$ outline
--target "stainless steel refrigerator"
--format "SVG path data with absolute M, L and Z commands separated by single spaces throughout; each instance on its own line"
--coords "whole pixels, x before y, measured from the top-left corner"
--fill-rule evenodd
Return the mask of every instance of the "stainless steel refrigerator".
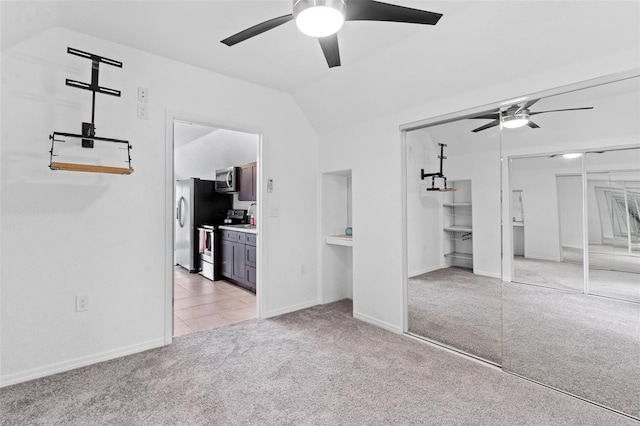
M 196 178 L 176 181 L 176 205 L 175 238 L 175 263 L 193 272 L 197 272 L 199 268 L 198 234 L 197 227 L 203 225 L 214 225 L 221 224 L 226 216 L 226 211 L 232 208 L 233 200 L 232 195 L 215 193 L 215 182 Z

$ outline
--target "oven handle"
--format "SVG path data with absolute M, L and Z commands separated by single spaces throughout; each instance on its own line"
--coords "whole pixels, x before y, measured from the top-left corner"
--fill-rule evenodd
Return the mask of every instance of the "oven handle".
M 231 188 L 232 186 L 231 180 L 231 176 L 232 172 L 230 171 L 227 172 L 226 180 L 227 188 Z

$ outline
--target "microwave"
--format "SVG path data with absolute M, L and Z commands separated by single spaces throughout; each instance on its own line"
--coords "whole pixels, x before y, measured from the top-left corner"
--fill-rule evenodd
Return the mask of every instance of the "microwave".
M 227 193 L 238 192 L 238 167 L 229 167 L 224 169 L 220 169 L 216 171 L 215 186 L 215 191 L 218 192 Z

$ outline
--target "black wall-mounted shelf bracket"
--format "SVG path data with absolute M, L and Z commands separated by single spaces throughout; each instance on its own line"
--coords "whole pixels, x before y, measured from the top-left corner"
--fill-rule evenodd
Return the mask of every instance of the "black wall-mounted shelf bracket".
M 118 68 L 122 68 L 122 62 L 72 48 L 68 46 L 67 53 L 91 60 L 91 83 L 86 83 L 70 79 L 66 79 L 66 85 L 92 92 L 92 99 L 91 122 L 82 122 L 81 134 L 68 133 L 64 132 L 54 132 L 49 137 L 52 143 L 50 153 L 50 163 L 49 167 L 53 170 L 64 170 L 87 171 L 109 173 L 129 174 L 134 171 L 131 167 L 131 157 L 130 152 L 132 148 L 128 141 L 114 138 L 97 137 L 95 133 L 95 105 L 97 93 L 113 96 L 120 97 L 122 93 L 118 90 L 99 86 L 99 71 L 101 63 L 113 66 Z M 121 144 L 126 144 L 127 153 L 128 168 L 96 166 L 82 164 L 64 163 L 53 162 L 55 142 L 66 142 L 59 137 L 78 138 L 82 139 L 81 146 L 85 148 L 94 148 L 94 141 L 103 142 L 109 142 Z
M 86 148 L 93 148 L 94 140 L 92 139 L 95 135 L 95 107 L 96 93 L 120 97 L 122 93 L 117 90 L 99 86 L 99 71 L 100 63 L 111 65 L 122 69 L 122 62 L 117 61 L 97 55 L 69 47 L 67 47 L 67 53 L 82 57 L 92 61 L 92 72 L 91 83 L 86 83 L 70 79 L 66 79 L 66 85 L 84 90 L 88 90 L 92 92 L 92 110 L 90 123 L 82 122 L 82 135 L 90 138 L 82 140 L 82 146 Z
M 440 167 L 439 172 L 433 173 L 425 173 L 423 168 L 421 171 L 421 181 L 428 177 L 431 177 L 431 187 L 426 189 L 429 191 L 447 191 L 451 190 L 447 188 L 447 179 L 443 173 L 443 161 L 448 158 L 444 154 L 444 148 L 448 145 L 441 143 L 437 143 L 440 148 L 440 154 L 438 157 L 440 160 Z M 435 187 L 435 179 L 437 178 L 443 179 L 444 184 L 443 188 Z

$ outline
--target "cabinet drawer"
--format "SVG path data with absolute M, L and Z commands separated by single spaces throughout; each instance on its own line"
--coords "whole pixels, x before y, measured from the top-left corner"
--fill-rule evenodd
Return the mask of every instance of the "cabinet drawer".
M 237 238 L 237 242 L 244 244 L 246 239 L 246 236 L 247 234 L 243 232 L 238 232 Z
M 239 232 L 227 230 L 225 229 L 226 230 L 222 230 L 222 240 L 237 242 L 238 240 L 238 236 Z
M 257 236 L 256 234 L 246 233 L 245 236 L 245 242 L 247 245 L 254 246 L 254 248 L 257 244 L 256 245 L 257 240 Z

